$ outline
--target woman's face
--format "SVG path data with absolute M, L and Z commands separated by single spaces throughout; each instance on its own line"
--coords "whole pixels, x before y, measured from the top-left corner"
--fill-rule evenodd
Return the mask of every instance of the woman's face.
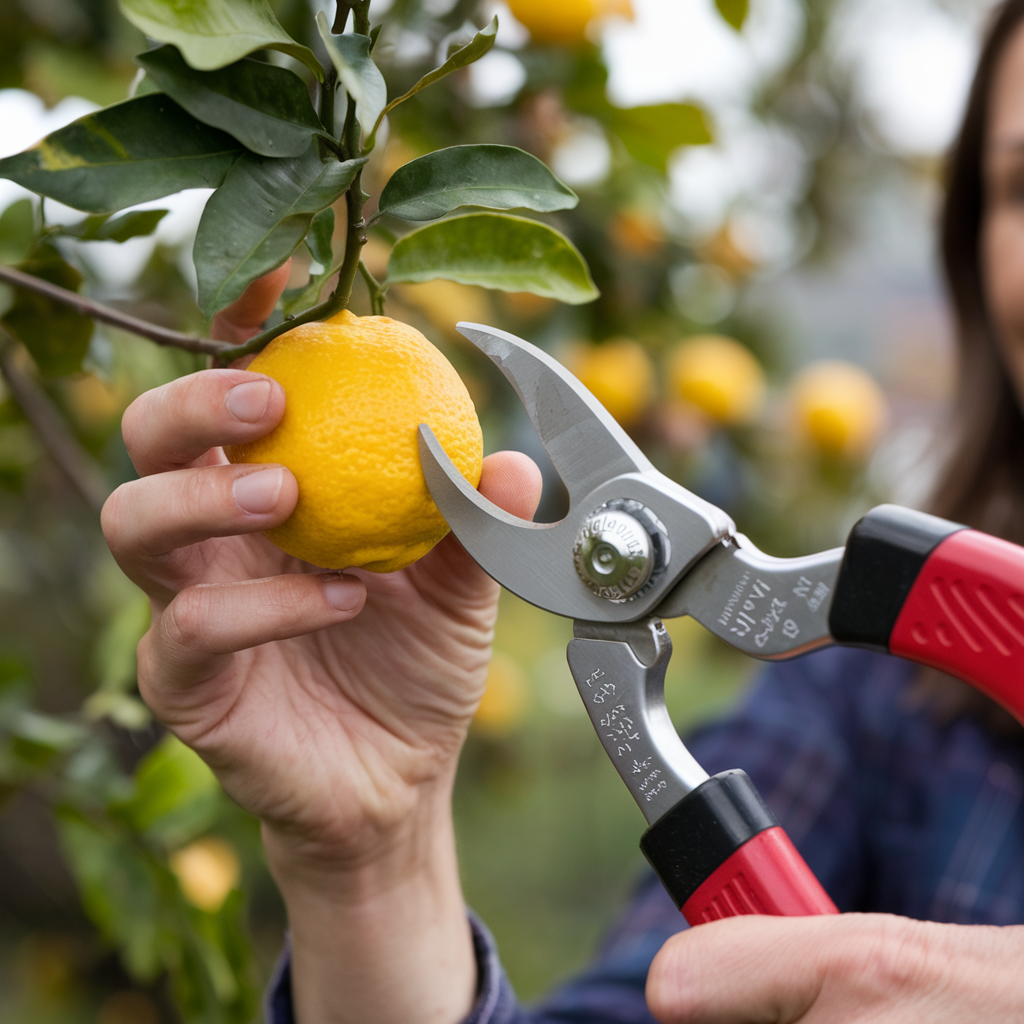
M 1024 26 L 1022 22 L 1008 42 L 996 68 L 990 102 L 987 141 L 983 165 L 986 201 L 982 231 L 982 263 L 987 301 L 1003 354 L 1020 404 L 1024 407 Z

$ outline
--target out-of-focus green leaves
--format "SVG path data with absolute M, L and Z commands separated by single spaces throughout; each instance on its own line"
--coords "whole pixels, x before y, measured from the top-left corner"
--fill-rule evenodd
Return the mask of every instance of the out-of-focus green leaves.
M 333 247 L 332 242 L 335 225 L 335 217 L 334 210 L 329 207 L 314 217 L 309 231 L 306 238 L 306 243 L 312 256 L 325 270 L 330 268 L 333 263 Z
M 725 21 L 739 32 L 742 28 L 749 12 L 749 0 L 715 0 L 716 7 Z
M 428 281 L 438 278 L 512 292 L 527 292 L 573 304 L 589 303 L 599 295 L 583 257 L 569 239 L 554 229 L 540 222 L 505 214 L 481 213 L 448 219 L 416 230 L 398 241 L 389 258 L 387 283 Z
M 85 910 L 107 940 L 118 947 L 125 966 L 131 976 L 143 982 L 153 981 L 181 942 L 175 934 L 174 922 L 163 908 L 173 891 L 173 876 L 140 848 L 131 835 L 103 821 L 96 822 L 69 807 L 58 810 L 57 820 L 61 839 L 80 890 Z
M 44 376 L 51 377 L 79 372 L 93 332 L 93 321 L 70 307 L 28 289 L 16 288 L 14 302 L 0 322 L 25 345 Z M 78 291 L 82 282 L 82 275 L 64 260 L 55 249 L 44 245 L 34 256 L 18 265 L 19 270 L 72 291 Z
M 148 709 L 130 690 L 134 688 L 137 668 L 136 650 L 138 643 L 150 625 L 150 607 L 147 597 L 140 593 L 135 598 L 125 603 L 112 617 L 99 637 L 93 653 L 94 670 L 98 680 L 97 688 L 82 706 L 86 716 L 93 719 L 107 717 L 125 729 L 138 729 L 147 725 L 151 719 Z
M 212 70 L 224 67 L 259 49 L 274 49 L 288 54 L 306 65 L 321 80 L 322 70 L 312 51 L 297 42 L 282 28 L 267 0 L 177 0 L 171 4 L 163 0 L 120 0 L 120 7 L 126 18 L 150 38 L 177 46 L 191 66 L 200 70 Z
M 596 119 L 610 132 L 618 137 L 633 158 L 662 172 L 666 170 L 668 156 L 680 146 L 709 144 L 714 139 L 706 112 L 698 105 L 687 103 L 669 103 L 629 108 L 615 107 L 608 101 L 606 93 L 607 71 L 595 54 L 584 52 L 576 61 L 571 78 L 564 89 L 564 101 L 571 109 Z
M 314 134 L 331 137 L 322 127 L 310 101 L 306 85 L 292 71 L 248 58 L 215 71 L 198 71 L 188 65 L 174 46 L 166 45 L 137 56 L 136 60 L 160 88 L 198 120 L 231 134 L 250 150 L 263 156 L 290 157 L 299 156 L 307 149 Z
M 379 212 L 412 221 L 429 220 L 444 216 L 462 206 L 476 206 L 501 210 L 523 208 L 543 212 L 571 209 L 578 205 L 578 196 L 566 186 L 536 157 L 516 147 L 497 145 L 466 145 L 442 149 L 413 160 L 398 168 L 385 186 L 379 201 Z
M 387 87 L 382 74 L 370 55 L 372 43 L 370 37 L 358 34 L 332 35 L 323 11 L 319 11 L 316 19 L 319 32 L 329 56 L 337 71 L 339 79 L 356 104 L 356 116 L 361 126 L 368 131 L 376 122 L 387 102 Z
M 159 848 L 170 850 L 180 847 L 209 829 L 216 818 L 221 798 L 221 788 L 209 767 L 189 748 L 169 734 L 140 764 L 135 775 L 136 790 L 132 797 L 117 806 L 117 814 Z
M 84 241 L 111 241 L 122 243 L 132 238 L 146 236 L 152 233 L 169 210 L 164 209 L 131 211 L 115 218 L 102 214 L 95 214 L 76 224 L 59 229 L 62 235 L 79 238 Z
M 668 157 L 682 145 L 708 145 L 713 138 L 705 111 L 699 106 L 688 103 L 667 103 L 633 108 L 609 108 L 601 119 L 609 130 L 618 136 L 634 159 L 663 171 L 666 169 Z
M 405 93 L 391 101 L 383 108 L 373 124 L 367 142 L 367 148 L 372 149 L 377 131 L 382 120 L 390 111 L 422 90 L 456 71 L 468 66 L 486 54 L 494 46 L 498 25 L 498 19 L 495 15 L 490 24 L 484 29 L 477 33 L 467 45 L 457 50 L 438 68 L 430 72 L 419 80 Z
M 9 205 L 0 216 L 0 263 L 13 264 L 26 259 L 32 244 L 34 235 L 34 213 L 31 200 L 26 198 Z
M 367 159 L 363 158 L 342 162 L 332 159 L 322 160 L 315 143 L 302 157 L 283 159 L 266 158 L 245 154 L 232 169 L 221 188 L 210 198 L 200 222 L 193 252 L 199 283 L 199 302 L 204 315 L 210 317 L 239 297 L 251 281 L 282 264 L 308 234 L 314 216 L 343 194 Z
M 219 186 L 243 149 L 232 137 L 195 119 L 167 96 L 159 93 L 138 97 L 92 113 L 53 133 L 30 149 L 0 161 L 0 174 L 35 192 L 88 212 L 107 213 L 189 188 Z

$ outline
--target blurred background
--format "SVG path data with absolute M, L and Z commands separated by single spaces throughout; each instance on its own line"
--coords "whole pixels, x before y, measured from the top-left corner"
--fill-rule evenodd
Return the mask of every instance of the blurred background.
M 584 308 L 442 282 L 393 288 L 386 312 L 416 325 L 443 348 L 465 378 L 482 419 L 487 450 L 519 447 L 546 469 L 540 520 L 559 519 L 565 498 L 511 389 L 452 329 L 459 318 L 487 322 L 522 335 L 559 356 L 593 390 L 663 472 L 726 509 L 753 540 L 774 555 L 797 555 L 837 544 L 864 510 L 885 499 L 916 505 L 926 498 L 952 375 L 950 328 L 936 271 L 934 228 L 944 153 L 956 128 L 989 4 L 986 0 L 749 0 L 563 0 L 374 0 L 371 18 L 385 23 L 377 55 L 394 95 L 427 71 L 454 36 L 498 13 L 498 45 L 482 61 L 397 109 L 366 173 L 374 194 L 403 162 L 443 145 L 487 141 L 518 145 L 544 159 L 582 198 L 577 210 L 552 218 L 584 252 L 603 296 Z M 127 1024 L 260 1019 L 256 1001 L 280 948 L 285 919 L 262 859 L 256 824 L 222 796 L 206 772 L 153 726 L 135 691 L 134 645 L 148 623 L 145 603 L 112 563 L 92 512 L 47 457 L 10 393 L 0 386 L 0 1022 Z M 504 594 L 487 694 L 463 757 L 455 808 L 467 898 L 496 934 L 507 969 L 523 998 L 534 998 L 585 961 L 643 869 L 637 843 L 644 822 L 595 741 L 564 661 L 571 625 Z M 84 113 L 127 96 L 145 40 L 109 0 L 0 0 L 0 157 L 16 152 Z M 138 393 L 201 366 L 194 357 L 97 325 L 82 372 L 42 377 L 27 361 L 20 369 L 38 382 L 109 488 L 133 475 L 118 434 L 121 412 Z M 189 249 L 208 192 L 193 191 L 148 205 L 171 210 L 150 238 L 61 243 L 92 296 L 154 321 L 202 333 Z M 683 732 L 729 709 L 757 668 L 686 619 L 669 623 L 675 650 L 667 682 L 669 709 Z M 0 180 L 0 261 L 17 263 L 31 234 L 35 199 Z M 308 0 L 276 0 L 275 11 L 294 38 L 318 47 Z M 83 215 L 47 201 L 48 218 L 72 223 Z M 367 263 L 387 257 L 383 235 L 367 245 Z M 293 286 L 308 279 L 308 258 L 294 260 Z

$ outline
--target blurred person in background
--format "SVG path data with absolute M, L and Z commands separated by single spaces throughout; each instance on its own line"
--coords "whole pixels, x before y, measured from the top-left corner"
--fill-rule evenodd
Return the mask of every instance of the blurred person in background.
M 874 652 L 831 648 L 768 668 L 735 714 L 691 738 L 690 748 L 709 772 L 745 768 L 839 908 L 852 914 L 824 919 L 736 918 L 690 930 L 653 876 L 645 881 L 589 969 L 530 1011 L 517 1005 L 486 929 L 463 907 L 449 802 L 460 747 L 483 686 L 498 590 L 450 536 L 420 562 L 392 576 L 306 571 L 259 536 L 293 509 L 297 488 L 288 470 L 227 465 L 217 446 L 262 437 L 281 419 L 285 399 L 277 383 L 242 369 L 201 372 L 144 395 L 125 414 L 125 439 L 141 478 L 120 488 L 105 507 L 104 529 L 118 561 L 153 601 L 153 625 L 140 647 L 140 689 L 156 715 L 209 762 L 232 797 L 262 820 L 267 856 L 288 908 L 291 942 L 269 996 L 269 1021 L 479 1024 L 664 1021 L 939 1021 L 1024 1018 L 1023 928 L 1024 890 L 1024 729 L 963 683 Z M 985 44 L 950 170 L 943 225 L 944 266 L 959 327 L 960 369 L 946 465 L 931 511 L 1022 544 L 1024 538 L 1024 0 L 1011 0 L 997 12 Z M 480 490 L 517 516 L 530 517 L 540 494 L 539 474 L 525 456 L 502 452 L 486 460 Z M 286 275 L 276 272 L 219 318 L 220 337 L 249 336 L 273 307 Z

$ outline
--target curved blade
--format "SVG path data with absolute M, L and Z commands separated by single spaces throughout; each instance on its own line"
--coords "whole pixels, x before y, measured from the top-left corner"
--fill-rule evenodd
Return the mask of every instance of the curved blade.
M 620 474 L 653 470 L 653 466 L 639 448 L 590 392 L 556 360 L 539 348 L 509 333 L 480 324 L 460 322 L 456 329 L 490 358 L 513 385 L 569 494 L 571 503 L 595 489 L 602 482 Z

